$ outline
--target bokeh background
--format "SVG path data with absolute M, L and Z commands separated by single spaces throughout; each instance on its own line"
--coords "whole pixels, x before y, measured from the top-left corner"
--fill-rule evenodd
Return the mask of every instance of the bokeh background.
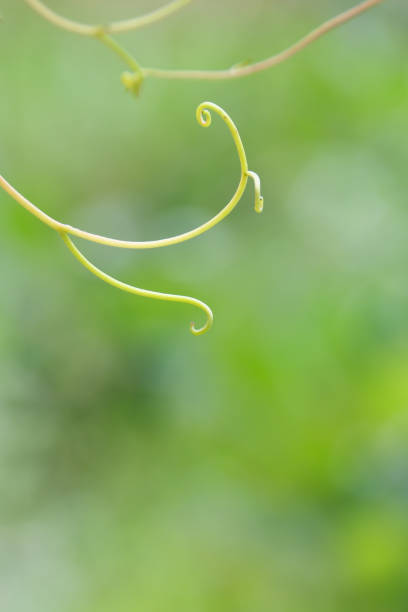
M 156 238 L 187 230 L 209 218 L 227 202 L 240 175 L 236 155 L 226 128 L 218 119 L 208 131 L 196 125 L 194 108 L 206 98 L 226 107 L 242 131 L 250 166 L 263 177 L 264 216 L 254 214 L 252 188 L 232 215 L 209 234 L 180 246 L 148 252 L 119 251 L 82 243 L 84 252 L 108 272 L 137 286 L 198 296 L 214 307 L 215 323 L 211 333 L 196 339 L 188 331 L 189 320 L 202 316 L 189 306 L 148 301 L 113 290 L 79 266 L 55 234 L 0 193 L 0 599 L 3 612 L 396 612 L 408 610 L 408 175 L 407 171 L 408 9 L 404 0 L 391 0 L 323 39 L 287 63 L 249 79 L 227 82 L 147 81 L 139 100 L 124 92 L 119 79 L 123 68 L 117 58 L 96 42 L 55 29 L 32 12 L 23 1 L 3 0 L 0 34 L 0 165 L 2 174 L 43 209 L 62 220 L 93 231 L 130 239 Z M 323 20 L 352 5 L 350 1 L 236 1 L 196 0 L 186 10 L 151 28 L 119 37 L 144 66 L 216 68 L 265 57 L 282 49 Z M 149 0 L 50 0 L 49 5 L 67 16 L 91 22 L 125 18 L 160 6 Z

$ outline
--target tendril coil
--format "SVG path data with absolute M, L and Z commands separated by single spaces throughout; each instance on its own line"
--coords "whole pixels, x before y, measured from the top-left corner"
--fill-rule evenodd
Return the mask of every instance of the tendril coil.
M 74 243 L 70 236 L 74 236 L 88 241 L 116 248 L 135 249 L 151 249 L 174 245 L 190 240 L 212 229 L 232 212 L 244 195 L 249 178 L 253 180 L 255 195 L 255 211 L 259 213 L 263 211 L 263 198 L 261 194 L 261 184 L 259 176 L 254 172 L 249 170 L 246 154 L 238 129 L 229 115 L 219 106 L 211 102 L 204 102 L 197 107 L 196 118 L 200 126 L 207 128 L 212 125 L 212 112 L 218 115 L 224 122 L 228 128 L 235 144 L 240 164 L 241 174 L 238 186 L 230 201 L 216 215 L 206 222 L 189 231 L 171 237 L 145 241 L 130 241 L 94 234 L 78 228 L 62 223 L 51 217 L 27 199 L 0 175 L 0 185 L 13 199 L 41 221 L 57 232 L 67 247 L 77 260 L 89 271 L 104 282 L 126 292 L 146 298 L 188 304 L 200 309 L 206 314 L 206 323 L 201 327 L 196 327 L 195 323 L 191 323 L 190 330 L 195 335 L 202 335 L 210 329 L 213 323 L 213 314 L 211 308 L 202 301 L 190 296 L 163 293 L 139 288 L 128 284 L 106 274 L 87 259 Z

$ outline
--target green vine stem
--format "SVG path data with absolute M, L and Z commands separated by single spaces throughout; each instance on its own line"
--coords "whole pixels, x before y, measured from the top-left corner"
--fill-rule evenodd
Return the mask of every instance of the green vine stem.
M 106 33 L 120 33 L 145 27 L 157 22 L 168 17 L 191 2 L 191 0 L 175 0 L 152 12 L 142 16 L 126 20 L 119 21 L 104 25 L 93 25 L 83 24 L 61 16 L 49 8 L 41 0 L 24 0 L 29 6 L 46 20 L 58 27 L 76 34 L 87 36 L 97 36 L 102 30 Z
M 348 10 L 325 22 L 291 46 L 279 53 L 259 62 L 243 66 L 237 65 L 225 70 L 174 70 L 150 68 L 143 68 L 143 73 L 144 77 L 152 77 L 164 79 L 214 80 L 222 80 L 246 77 L 271 68 L 289 59 L 329 32 L 339 27 L 377 5 L 385 0 L 365 0 L 358 5 Z
M 137 288 L 122 282 L 109 276 L 88 261 L 72 242 L 70 235 L 107 246 L 130 249 L 151 249 L 179 244 L 203 234 L 213 228 L 230 214 L 241 200 L 246 189 L 249 178 L 253 181 L 255 193 L 255 209 L 259 214 L 263 209 L 263 198 L 261 194 L 261 183 L 258 175 L 249 169 L 245 150 L 237 128 L 230 116 L 219 106 L 211 102 L 204 102 L 197 107 L 196 117 L 199 124 L 204 127 L 209 127 L 212 122 L 211 110 L 219 115 L 228 127 L 236 147 L 240 163 L 241 176 L 238 186 L 232 198 L 224 208 L 208 221 L 192 230 L 168 238 L 146 241 L 127 241 L 95 234 L 61 223 L 47 214 L 27 199 L 0 175 L 0 185 L 14 200 L 39 219 L 43 223 L 59 233 L 72 254 L 90 271 L 102 280 L 117 288 L 140 296 L 169 301 L 176 301 L 196 306 L 205 312 L 207 316 L 206 324 L 201 328 L 197 328 L 192 323 L 191 328 L 192 333 L 196 335 L 202 334 L 209 330 L 213 321 L 212 311 L 206 304 L 192 297 L 160 293 Z
M 277 54 L 258 62 L 244 66 L 236 65 L 228 69 L 220 70 L 177 70 L 141 67 L 134 57 L 108 35 L 146 26 L 165 18 L 189 3 L 192 0 L 176 0 L 153 12 L 141 17 L 105 25 L 86 25 L 62 17 L 47 7 L 39 0 L 24 0 L 28 5 L 44 18 L 56 26 L 77 34 L 93 37 L 98 39 L 120 57 L 132 71 L 123 73 L 121 79 L 125 88 L 137 95 L 145 78 L 201 80 L 225 80 L 245 77 L 271 68 L 289 59 L 326 34 L 352 20 L 385 0 L 364 0 L 352 8 L 325 22 L 291 46 Z
M 121 80 L 126 89 L 136 95 L 138 95 L 144 79 L 144 74 L 142 69 L 134 57 L 115 40 L 108 34 L 119 33 L 139 29 L 153 24 L 168 17 L 191 2 L 191 0 L 175 0 L 152 12 L 142 16 L 126 20 L 115 22 L 105 25 L 90 25 L 77 22 L 61 16 L 47 6 L 40 0 L 24 0 L 35 12 L 57 27 L 73 33 L 97 39 L 119 56 L 126 65 L 131 69 L 132 73 L 126 72 L 122 74 Z
M 70 251 L 78 260 L 82 265 L 97 277 L 106 283 L 111 285 L 116 288 L 129 293 L 143 297 L 148 298 L 165 301 L 189 304 L 199 308 L 206 314 L 207 319 L 205 325 L 200 328 L 196 328 L 194 321 L 190 325 L 190 329 L 193 335 L 201 335 L 207 332 L 211 327 L 213 323 L 213 313 L 209 306 L 203 302 L 195 298 L 181 295 L 169 294 L 138 288 L 118 280 L 110 276 L 91 263 L 80 251 L 74 244 L 66 232 L 59 231 L 61 237 Z

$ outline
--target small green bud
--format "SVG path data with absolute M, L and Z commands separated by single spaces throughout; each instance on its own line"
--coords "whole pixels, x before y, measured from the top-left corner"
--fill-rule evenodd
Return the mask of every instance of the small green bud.
M 132 73 L 127 71 L 121 75 L 121 81 L 127 91 L 128 91 L 137 97 L 139 96 L 141 88 L 143 81 L 143 75 L 139 72 Z

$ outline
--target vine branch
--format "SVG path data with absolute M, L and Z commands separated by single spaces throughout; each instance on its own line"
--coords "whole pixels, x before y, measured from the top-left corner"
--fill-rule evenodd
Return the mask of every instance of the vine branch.
M 201 335 L 207 332 L 211 327 L 213 323 L 213 313 L 209 306 L 203 302 L 197 299 L 192 297 L 173 294 L 168 294 L 139 288 L 123 282 L 107 274 L 98 268 L 85 257 L 72 241 L 66 232 L 60 232 L 62 239 L 75 258 L 89 271 L 101 280 L 114 287 L 125 292 L 142 297 L 165 301 L 184 303 L 192 305 L 204 311 L 206 315 L 207 320 L 204 326 L 200 328 L 196 328 L 195 323 L 190 323 L 190 329 L 193 335 Z
M 286 49 L 264 60 L 244 66 L 236 65 L 228 69 L 216 70 L 178 70 L 154 68 L 145 68 L 139 65 L 136 59 L 108 34 L 118 33 L 146 26 L 165 18 L 189 3 L 192 0 L 176 0 L 149 14 L 136 18 L 112 23 L 105 26 L 101 25 L 88 25 L 75 22 L 59 15 L 44 5 L 41 0 L 24 0 L 28 5 L 44 18 L 55 25 L 68 31 L 98 39 L 107 46 L 125 62 L 132 72 L 125 72 L 121 78 L 122 82 L 127 89 L 137 95 L 144 79 L 148 77 L 162 79 L 183 80 L 223 80 L 241 78 L 269 69 L 289 59 L 326 34 L 352 20 L 385 0 L 364 0 L 357 5 L 328 20 Z
M 94 234 L 60 222 L 47 214 L 27 199 L 0 175 L 0 186 L 18 203 L 43 223 L 59 233 L 66 245 L 74 256 L 91 272 L 105 282 L 117 288 L 139 296 L 168 301 L 180 302 L 196 306 L 205 312 L 208 319 L 202 328 L 197 328 L 192 323 L 191 330 L 194 335 L 204 334 L 211 327 L 213 320 L 212 312 L 208 305 L 193 297 L 167 294 L 141 289 L 122 282 L 108 275 L 89 262 L 70 239 L 70 235 L 103 245 L 113 247 L 131 249 L 150 249 L 175 245 L 194 238 L 212 229 L 234 210 L 244 194 L 249 178 L 253 179 L 255 194 L 255 211 L 261 213 L 263 208 L 263 201 L 259 176 L 254 172 L 249 170 L 246 154 L 238 129 L 229 115 L 219 106 L 210 102 L 204 102 L 197 107 L 196 118 L 201 127 L 209 127 L 212 122 L 211 111 L 215 112 L 227 125 L 236 147 L 240 164 L 241 176 L 236 192 L 226 206 L 210 220 L 190 231 L 167 238 L 147 241 L 128 241 Z
M 152 77 L 166 79 L 214 80 L 221 80 L 245 77 L 271 68 L 289 59 L 329 32 L 339 27 L 377 5 L 385 0 L 365 0 L 356 6 L 348 10 L 325 22 L 288 48 L 279 53 L 261 61 L 245 66 L 235 66 L 225 70 L 174 70 L 150 68 L 144 68 L 143 73 L 145 77 Z
M 106 33 L 119 33 L 143 28 L 168 17 L 191 2 L 191 0 L 175 0 L 152 12 L 139 17 L 119 21 L 104 25 L 90 25 L 77 22 L 59 15 L 48 7 L 40 0 L 24 0 L 30 7 L 45 19 L 54 25 L 60 28 L 80 35 L 89 36 L 96 36 L 102 31 Z
M 132 71 L 123 73 L 121 79 L 126 88 L 138 95 L 143 80 L 147 77 L 169 79 L 220 80 L 244 77 L 269 69 L 287 60 L 327 33 L 353 19 L 384 1 L 382 0 L 367 0 L 327 21 L 285 50 L 264 60 L 245 66 L 235 66 L 226 70 L 175 70 L 151 68 L 143 68 L 132 55 L 110 35 L 147 26 L 167 17 L 189 3 L 192 0 L 174 0 L 157 10 L 140 17 L 111 23 L 106 25 L 90 25 L 77 22 L 59 15 L 48 7 L 40 0 L 24 0 L 28 5 L 41 16 L 56 26 L 74 33 L 95 38 L 112 50 Z M 160 300 L 181 302 L 196 306 L 206 313 L 207 321 L 203 327 L 197 328 L 191 323 L 191 332 L 197 336 L 207 331 L 212 326 L 213 316 L 211 309 L 203 302 L 195 298 L 146 290 L 129 285 L 106 274 L 89 261 L 85 257 L 72 241 L 70 235 L 107 246 L 132 249 L 150 249 L 178 244 L 196 237 L 211 229 L 231 213 L 243 196 L 249 179 L 253 180 L 255 195 L 255 210 L 262 213 L 263 201 L 259 176 L 255 173 L 249 170 L 245 151 L 238 130 L 229 115 L 220 107 L 207 101 L 198 107 L 196 116 L 200 126 L 207 127 L 211 126 L 211 110 L 219 115 L 228 127 L 235 144 L 240 162 L 241 172 L 240 180 L 235 193 L 226 206 L 210 220 L 192 230 L 168 238 L 146 241 L 128 241 L 94 234 L 62 223 L 51 217 L 24 197 L 0 175 L 0 186 L 23 207 L 59 234 L 70 251 L 83 266 L 103 281 L 121 290 L 141 296 Z

